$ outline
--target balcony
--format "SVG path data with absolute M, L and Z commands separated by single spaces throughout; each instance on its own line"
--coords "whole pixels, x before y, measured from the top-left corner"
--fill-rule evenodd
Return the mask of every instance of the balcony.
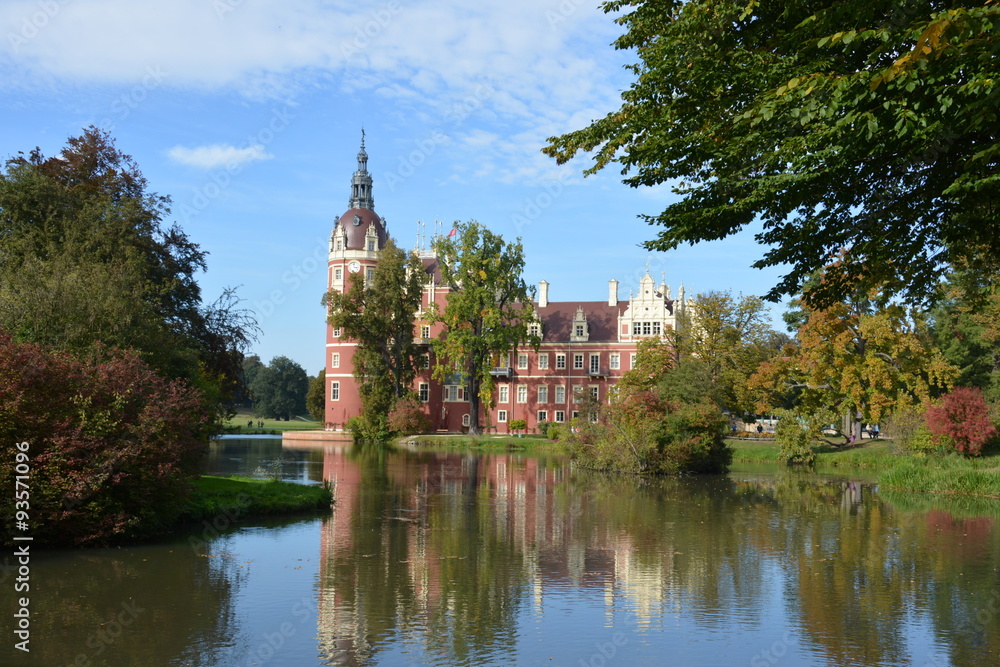
M 597 368 L 591 367 L 588 372 L 588 376 L 594 378 L 604 378 L 609 376 L 609 372 L 608 368 L 604 367 L 599 367 Z
M 502 366 L 500 367 L 494 367 L 489 371 L 491 376 L 496 377 L 512 377 L 512 367 L 508 366 Z

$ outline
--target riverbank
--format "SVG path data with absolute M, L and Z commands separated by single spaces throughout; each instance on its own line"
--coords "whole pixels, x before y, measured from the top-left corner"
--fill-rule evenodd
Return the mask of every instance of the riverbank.
M 890 441 L 878 439 L 849 448 L 815 447 L 817 469 L 834 468 L 878 470 L 877 483 L 882 487 L 901 490 L 927 493 L 971 495 L 1000 499 L 1000 457 L 996 454 L 974 458 L 967 458 L 956 454 L 942 455 L 913 454 L 896 450 Z M 727 440 L 734 453 L 733 462 L 756 463 L 779 463 L 779 448 L 774 442 L 747 442 Z
M 197 479 L 182 520 L 194 522 L 213 519 L 220 516 L 232 517 L 241 519 L 289 513 L 328 510 L 332 502 L 332 492 L 324 486 L 310 486 L 275 480 L 266 480 L 243 477 L 219 477 L 206 475 Z
M 450 434 L 446 435 L 418 435 L 401 438 L 397 443 L 403 446 L 412 446 L 455 449 L 470 449 L 490 451 L 525 451 L 549 453 L 560 453 L 564 451 L 560 442 L 549 440 L 545 436 L 533 434 L 526 434 L 522 436 L 506 434 L 485 434 L 477 436 L 472 436 L 465 434 Z

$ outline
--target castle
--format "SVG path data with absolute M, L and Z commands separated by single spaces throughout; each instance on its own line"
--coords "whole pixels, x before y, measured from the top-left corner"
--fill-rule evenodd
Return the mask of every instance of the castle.
M 537 352 L 528 346 L 511 351 L 490 370 L 495 380 L 494 405 L 481 408 L 480 424 L 507 433 L 512 420 L 523 419 L 531 430 L 541 422 L 568 422 L 578 415 L 578 398 L 586 393 L 603 402 L 619 378 L 634 365 L 637 345 L 642 339 L 662 337 L 677 326 L 677 319 L 687 306 L 682 285 L 675 300 L 665 284 L 656 285 L 648 273 L 640 281 L 639 291 L 627 300 L 619 299 L 619 281 L 610 279 L 606 301 L 560 302 L 549 300 L 549 283 L 540 281 L 534 306 L 539 322 L 533 326 L 542 341 Z M 379 254 L 387 239 L 385 223 L 375 212 L 371 176 L 368 171 L 363 134 L 347 210 L 334 225 L 329 248 L 328 289 L 345 291 L 349 274 L 358 273 L 371 280 Z M 425 252 L 419 254 L 428 274 L 420 310 L 414 314 L 415 337 L 424 361 L 413 386 L 435 430 L 461 433 L 470 424 L 469 406 L 460 377 L 446 378 L 442 384 L 431 377 L 431 341 L 441 333 L 442 326 L 426 319 L 432 303 L 444 306 L 450 290 L 440 279 L 435 256 Z M 361 400 L 352 365 L 355 343 L 327 324 L 325 377 L 327 382 L 325 418 L 328 428 L 342 430 L 348 419 L 361 413 Z

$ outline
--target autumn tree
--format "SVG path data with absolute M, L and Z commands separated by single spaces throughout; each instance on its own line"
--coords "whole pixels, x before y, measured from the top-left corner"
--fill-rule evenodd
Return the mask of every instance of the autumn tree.
M 226 289 L 214 303 L 204 303 L 196 277 L 206 266 L 206 254 L 178 227 L 165 225 L 170 212 L 170 198 L 152 192 L 134 159 L 118 150 L 108 133 L 90 126 L 81 136 L 72 138 L 57 157 L 45 157 L 39 149 L 9 159 L 0 175 L 0 326 L 21 341 L 31 341 L 84 355 L 95 342 L 134 350 L 157 371 L 170 378 L 182 378 L 201 389 L 208 402 L 218 407 L 228 403 L 238 387 L 242 360 L 257 331 L 256 322 L 232 289 Z
M 791 386 L 799 390 L 798 401 L 806 416 L 823 411 L 850 416 L 851 433 L 860 441 L 862 421 L 879 422 L 898 407 L 924 401 L 950 387 L 958 372 L 931 343 L 924 316 L 917 310 L 898 304 L 881 304 L 874 297 L 869 299 L 858 298 L 826 308 L 809 309 L 807 320 L 797 333 L 797 345 L 787 347 L 784 354 L 764 363 L 751 379 L 750 386 L 757 393 L 760 409 L 770 409 Z
M 536 320 L 533 306 L 534 290 L 526 285 L 522 277 L 524 265 L 523 251 L 520 240 L 510 244 L 476 221 L 465 223 L 457 222 L 454 235 L 436 239 L 434 246 L 444 283 L 450 287 L 446 306 L 435 311 L 435 319 L 444 324 L 444 333 L 433 342 L 438 361 L 434 371 L 439 380 L 457 372 L 467 387 L 470 419 L 469 434 L 480 434 L 479 414 L 481 405 L 492 403 L 494 382 L 490 372 L 494 356 L 512 351 L 522 344 L 530 344 L 536 348 L 541 343 L 538 336 L 529 334 L 529 325 Z
M 950 264 L 963 263 L 980 271 L 1000 264 L 1000 226 L 997 214 L 1000 196 L 996 61 L 1000 44 L 1000 5 L 991 0 L 940 3 L 936 0 L 787 3 L 722 0 L 612 0 L 602 5 L 626 31 L 614 44 L 638 58 L 629 68 L 635 77 L 619 108 L 582 129 L 549 139 L 545 152 L 562 163 L 585 151 L 594 156 L 590 174 L 616 162 L 632 187 L 670 183 L 680 198 L 658 214 L 642 216 L 661 230 L 645 247 L 658 251 L 731 236 L 757 220 L 763 225 L 756 238 L 765 249 L 753 266 L 788 268 L 783 278 L 766 296 L 772 300 L 798 291 L 809 275 L 839 257 L 846 270 L 812 289 L 816 305 L 831 306 L 857 290 L 879 286 L 888 293 L 905 293 L 919 302 L 933 294 L 938 278 Z
M 989 410 L 980 389 L 968 387 L 958 387 L 942 397 L 939 404 L 931 406 L 927 411 L 925 417 L 927 426 L 933 435 L 936 444 L 947 443 L 960 452 L 969 456 L 978 456 L 989 441 L 996 436 L 997 430 L 989 417 Z
M 380 440 L 390 435 L 388 417 L 395 404 L 411 392 L 416 373 L 418 352 L 415 346 L 413 318 L 420 306 L 426 273 L 418 257 L 399 248 L 389 239 L 379 254 L 371 282 L 367 282 L 361 274 L 351 274 L 351 281 L 345 293 L 332 290 L 325 295 L 323 301 L 329 310 L 328 322 L 333 327 L 342 329 L 343 335 L 357 343 L 353 358 L 354 376 L 358 379 L 362 404 L 361 422 L 356 424 L 358 433 L 367 439 Z

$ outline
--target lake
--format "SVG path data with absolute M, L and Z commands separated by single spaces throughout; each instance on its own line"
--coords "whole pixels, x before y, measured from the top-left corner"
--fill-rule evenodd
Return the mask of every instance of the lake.
M 283 447 L 280 439 L 226 439 L 212 443 L 208 472 L 276 477 L 306 484 L 331 483 L 336 501 L 331 515 L 244 522 L 227 513 L 167 542 L 127 548 L 39 553 L 32 555 L 32 653 L 25 659 L 8 635 L 4 664 L 229 667 L 256 665 L 550 665 L 602 667 L 640 665 L 932 665 L 994 665 L 1000 663 L 1000 504 L 994 501 L 932 497 L 878 490 L 866 476 L 813 474 L 766 467 L 735 467 L 730 475 L 649 481 L 577 471 L 561 456 L 395 450 L 333 446 L 322 448 Z

